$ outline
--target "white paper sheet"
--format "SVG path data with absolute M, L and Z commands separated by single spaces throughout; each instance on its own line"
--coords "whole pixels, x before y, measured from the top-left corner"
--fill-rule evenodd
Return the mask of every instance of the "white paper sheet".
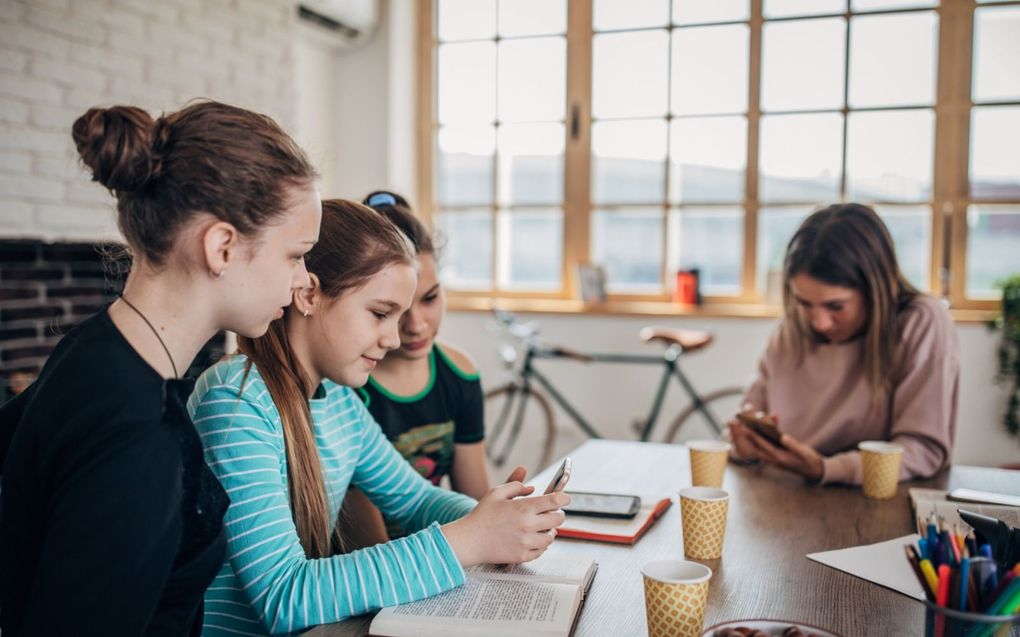
M 911 543 L 916 544 L 919 538 L 916 533 L 883 542 L 837 550 L 807 554 L 807 558 L 899 592 L 922 602 L 926 596 L 905 555 L 904 546 Z

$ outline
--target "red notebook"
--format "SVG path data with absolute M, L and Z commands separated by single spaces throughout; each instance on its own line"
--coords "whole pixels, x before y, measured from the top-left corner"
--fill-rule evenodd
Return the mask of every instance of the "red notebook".
M 562 526 L 557 529 L 557 537 L 578 539 L 623 544 L 634 544 L 671 505 L 671 498 L 665 498 L 654 503 L 642 506 L 635 517 L 629 520 L 568 515 L 567 519 Z

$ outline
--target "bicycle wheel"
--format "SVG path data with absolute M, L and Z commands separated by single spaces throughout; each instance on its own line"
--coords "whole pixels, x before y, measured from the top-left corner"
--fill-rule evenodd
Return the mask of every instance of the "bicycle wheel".
M 670 424 L 662 441 L 667 443 L 678 442 L 678 436 L 681 429 L 687 426 L 685 434 L 689 432 L 692 436 L 686 436 L 687 440 L 699 436 L 718 437 L 722 432 L 716 430 L 704 413 L 693 404 L 689 404 Z M 702 396 L 704 408 L 710 412 L 720 427 L 724 428 L 726 422 L 740 409 L 740 402 L 744 393 L 744 388 L 735 386 L 715 390 Z
M 513 466 L 521 464 L 527 468 L 530 475 L 545 468 L 551 460 L 555 442 L 555 427 L 552 408 L 545 396 L 530 389 L 526 394 L 518 383 L 511 382 L 485 392 L 485 422 L 487 427 L 486 448 L 490 460 L 497 469 L 509 463 Z

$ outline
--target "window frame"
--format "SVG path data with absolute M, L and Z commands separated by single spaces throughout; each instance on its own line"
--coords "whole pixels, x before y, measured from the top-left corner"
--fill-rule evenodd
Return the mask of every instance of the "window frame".
M 779 316 L 780 308 L 767 304 L 757 286 L 758 215 L 762 207 L 799 205 L 794 202 L 760 202 L 758 193 L 761 107 L 763 0 L 750 0 L 747 129 L 744 198 L 737 204 L 743 207 L 743 259 L 740 278 L 742 293 L 732 296 L 706 296 L 703 306 L 692 308 L 672 303 L 669 292 L 667 237 L 663 231 L 663 292 L 658 294 L 610 294 L 605 304 L 583 304 L 579 298 L 576 265 L 589 263 L 592 225 L 591 171 L 593 0 L 567 0 L 565 125 L 562 288 L 557 291 L 497 290 L 496 253 L 493 249 L 493 287 L 481 291 L 446 290 L 451 309 L 484 310 L 497 306 L 526 311 L 576 312 L 622 314 L 733 316 Z M 931 199 L 926 203 L 932 210 L 928 293 L 948 298 L 958 320 L 984 320 L 999 307 L 999 300 L 966 298 L 967 213 L 970 204 L 1018 204 L 1020 199 L 972 199 L 969 190 L 969 151 L 972 102 L 973 34 L 975 10 L 979 7 L 1020 6 L 1015 0 L 977 4 L 974 0 L 943 0 L 938 6 L 861 12 L 847 11 L 809 17 L 843 17 L 849 34 L 851 16 L 862 15 L 904 14 L 931 11 L 939 18 L 934 102 L 930 107 L 934 114 L 934 139 Z M 437 112 L 436 77 L 436 29 L 437 0 L 423 0 L 418 6 L 417 43 L 416 131 L 417 209 L 429 221 L 436 220 L 435 189 Z M 848 108 L 850 40 L 847 36 L 844 57 L 844 92 L 842 108 L 811 111 L 838 113 L 843 117 L 841 192 L 846 192 L 847 117 L 854 112 L 905 110 L 910 107 Z M 690 204 L 673 204 L 665 193 L 661 204 L 664 229 L 670 211 Z M 500 205 L 495 198 L 489 207 L 494 216 Z M 691 27 L 669 24 L 667 32 Z M 767 22 L 804 19 L 778 17 Z M 885 202 L 889 205 L 911 205 L 911 202 Z M 671 123 L 677 117 L 667 113 L 665 120 Z M 732 24 L 744 21 L 729 21 L 710 24 Z M 1020 105 L 1009 101 L 994 105 Z

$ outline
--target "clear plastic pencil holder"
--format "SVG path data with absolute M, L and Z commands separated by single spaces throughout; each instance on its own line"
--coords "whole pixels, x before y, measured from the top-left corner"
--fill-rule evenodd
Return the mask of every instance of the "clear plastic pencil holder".
M 924 637 L 1020 637 L 1020 614 L 1006 615 L 987 615 L 940 607 L 929 601 L 925 601 L 926 606 L 925 625 Z

